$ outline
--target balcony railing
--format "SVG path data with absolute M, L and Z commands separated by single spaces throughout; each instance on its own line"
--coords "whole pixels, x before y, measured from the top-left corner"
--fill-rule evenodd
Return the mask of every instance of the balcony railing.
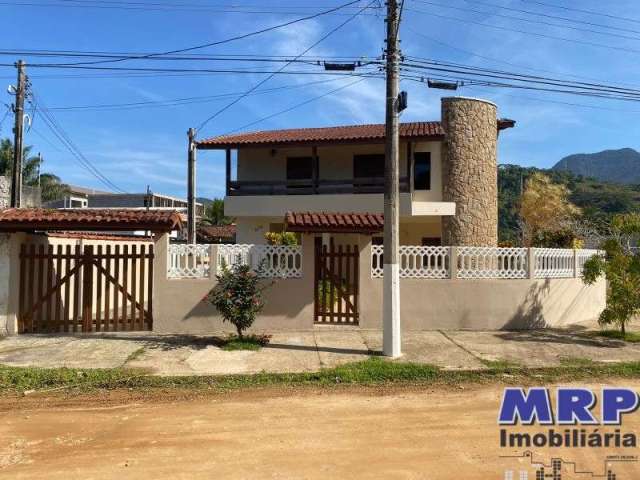
M 302 195 L 325 194 L 352 194 L 375 193 L 384 193 L 384 177 L 372 177 L 370 178 L 357 178 L 337 180 L 315 180 L 310 179 L 298 180 L 254 181 L 230 181 L 227 190 L 229 196 L 266 195 Z M 409 182 L 407 177 L 401 177 L 399 183 L 401 192 L 409 192 Z

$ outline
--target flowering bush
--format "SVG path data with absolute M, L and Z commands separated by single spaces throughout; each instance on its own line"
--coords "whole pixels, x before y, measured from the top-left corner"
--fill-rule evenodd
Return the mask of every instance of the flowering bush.
M 203 300 L 213 305 L 221 313 L 224 322 L 229 322 L 235 326 L 239 338 L 243 339 L 243 332 L 253 324 L 257 316 L 262 310 L 264 306 L 262 295 L 264 289 L 261 285 L 258 275 L 252 271 L 250 266 L 237 264 L 230 268 L 223 266 L 222 272 L 216 276 L 218 283 L 207 295 Z
M 295 233 L 283 231 L 284 232 L 267 232 L 264 236 L 267 241 L 268 245 L 284 245 L 293 246 L 298 245 L 298 239 Z

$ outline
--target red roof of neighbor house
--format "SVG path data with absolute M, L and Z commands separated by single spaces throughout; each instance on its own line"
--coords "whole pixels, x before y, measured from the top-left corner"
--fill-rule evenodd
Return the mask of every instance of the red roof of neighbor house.
M 252 132 L 220 136 L 198 141 L 198 148 L 207 149 L 235 148 L 241 146 L 252 146 L 331 143 L 350 143 L 384 141 L 385 135 L 385 124 L 366 124 L 364 125 L 356 125 L 316 128 L 290 129 Z M 440 122 L 436 121 L 422 122 L 400 123 L 400 137 L 415 139 L 440 139 L 445 135 Z
M 182 228 L 181 216 L 174 211 L 109 209 L 55 209 L 33 208 L 8 208 L 0 211 L 0 231 L 38 230 L 119 231 L 144 230 L 157 231 L 169 231 Z
M 196 234 L 197 234 L 198 239 L 202 239 L 204 241 L 209 241 L 221 239 L 233 239 L 236 234 L 236 227 L 235 223 L 230 225 L 202 225 L 198 226 Z
M 309 233 L 313 232 L 352 233 L 376 233 L 383 230 L 384 221 L 383 214 L 375 213 L 356 213 L 344 212 L 330 213 L 322 212 L 318 213 L 314 212 L 287 212 L 285 218 L 286 230 L 294 232 L 304 232 Z

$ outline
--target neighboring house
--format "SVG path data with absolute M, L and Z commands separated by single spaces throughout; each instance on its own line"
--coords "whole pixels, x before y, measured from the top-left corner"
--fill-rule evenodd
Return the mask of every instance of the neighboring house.
M 264 233 L 286 229 L 291 231 L 331 235 L 337 243 L 351 243 L 353 234 L 374 235 L 374 243 L 381 242 L 384 178 L 385 128 L 383 124 L 278 130 L 221 136 L 200 141 L 197 149 L 226 150 L 227 165 L 225 215 L 236 218 L 238 244 L 264 244 Z M 456 97 L 442 99 L 442 121 L 404 123 L 400 124 L 400 243 L 406 245 L 460 245 L 497 246 L 497 140 L 500 131 L 514 126 L 515 121 L 498 119 L 496 105 L 486 101 Z M 235 159 L 237 178 L 231 176 Z
M 98 209 L 139 210 L 162 211 L 170 210 L 175 211 L 182 215 L 185 222 L 186 220 L 187 204 L 186 200 L 156 193 L 113 193 L 76 186 L 70 186 L 70 192 L 63 199 L 47 202 L 42 206 L 46 208 L 63 209 L 75 209 L 79 208 Z M 202 218 L 204 212 L 204 205 L 196 202 L 196 219 Z M 150 232 L 142 231 L 122 233 L 146 236 Z M 183 238 L 184 232 L 175 232 L 173 238 Z
M 186 213 L 187 207 L 187 201 L 183 199 L 156 193 L 114 193 L 90 189 L 77 186 L 70 186 L 70 192 L 63 199 L 47 202 L 43 207 L 50 208 L 137 208 L 159 209 L 166 210 L 168 209 L 175 210 L 181 213 Z M 196 216 L 201 217 L 204 213 L 204 205 L 200 203 L 196 203 Z
M 198 225 L 196 233 L 197 243 L 208 244 L 231 244 L 235 243 L 236 237 L 236 227 L 235 223 L 230 225 Z

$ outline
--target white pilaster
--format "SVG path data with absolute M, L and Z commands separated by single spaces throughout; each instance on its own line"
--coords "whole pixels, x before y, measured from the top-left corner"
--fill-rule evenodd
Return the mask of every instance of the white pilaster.
M 391 281 L 384 281 L 383 304 L 383 352 L 385 356 L 396 358 L 402 355 L 401 350 L 400 306 L 399 264 L 384 264 L 384 278 Z

